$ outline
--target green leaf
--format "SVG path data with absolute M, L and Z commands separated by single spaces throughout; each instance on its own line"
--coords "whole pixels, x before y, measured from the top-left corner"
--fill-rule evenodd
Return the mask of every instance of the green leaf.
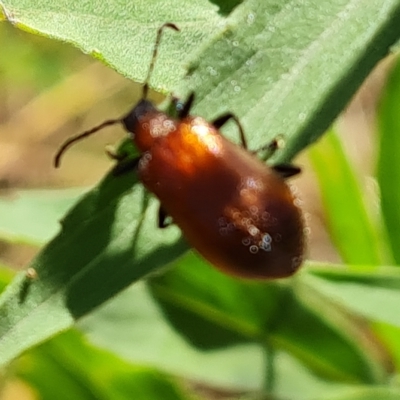
M 381 207 L 388 234 L 388 241 L 392 251 L 396 264 L 400 264 L 400 213 L 398 205 L 400 204 L 400 139 L 398 133 L 400 130 L 400 121 L 398 113 L 398 105 L 400 101 L 400 59 L 398 59 L 390 75 L 384 92 L 381 101 L 378 116 L 378 122 L 380 138 L 380 146 L 379 159 L 377 169 L 377 175 L 381 193 Z
M 188 399 L 172 379 L 156 370 L 148 367 L 130 364 L 103 350 L 100 350 L 89 344 L 77 332 L 69 331 L 25 354 L 15 365 L 16 374 L 26 381 L 40 393 L 40 398 L 44 400 L 50 399 L 67 400 L 74 398 L 82 400 L 86 399 L 91 400 L 111 399 L 120 400 L 136 398 L 136 399 L 163 400 L 179 400 Z
M 9 241 L 24 242 L 38 244 L 43 244 L 54 236 L 59 229 L 57 221 L 60 219 L 82 193 L 84 189 L 69 189 L 61 191 L 49 190 L 38 190 L 20 191 L 15 193 L 10 197 L 0 198 L 0 236 Z
M 379 321 L 400 327 L 400 315 L 398 311 L 398 305 L 400 301 L 400 272 L 398 268 L 394 267 L 383 267 L 357 266 L 357 270 L 350 268 L 341 267 L 337 266 L 337 268 L 317 268 L 319 267 L 312 268 L 304 279 L 309 285 L 322 294 L 329 297 L 346 308 L 373 321 Z
M 193 380 L 203 381 L 211 385 L 242 390 L 254 390 L 259 389 L 263 371 L 261 350 L 253 345 L 249 345 L 230 347 L 214 351 L 204 352 L 189 345 L 170 325 L 153 299 L 147 287 L 142 281 L 120 294 L 114 299 L 84 318 L 78 323 L 78 327 L 83 330 L 89 339 L 98 346 L 105 348 L 132 362 L 137 362 L 147 365 L 151 365 L 174 374 Z M 313 379 L 307 377 L 308 371 L 304 371 L 297 364 L 293 369 L 293 378 L 299 373 L 298 381 L 306 381 L 310 383 Z M 289 363 L 286 358 L 283 362 L 285 368 Z
M 350 164 L 338 137 L 334 131 L 330 131 L 319 143 L 310 149 L 309 153 L 319 184 L 329 227 L 330 234 L 344 262 L 349 264 L 380 265 L 382 261 L 380 246 L 382 242 L 378 229 L 373 223 L 367 209 L 360 184 L 357 179 L 354 169 Z
M 62 222 L 62 230 L 30 266 L 36 271 L 37 278 L 30 277 L 24 272 L 17 276 L 0 298 L 0 364 L 5 364 L 24 350 L 69 327 L 79 318 L 120 291 L 131 283 L 173 260 L 187 248 L 179 239 L 179 230 L 173 226 L 166 233 L 156 229 L 156 202 L 150 198 L 141 186 L 132 186 L 135 179 L 133 173 L 119 178 L 112 176 L 105 179 L 100 186 L 87 194 Z
M 145 1 L 123 1 L 113 0 L 105 2 L 94 0 L 87 2 L 61 0 L 55 3 L 49 0 L 42 0 L 38 3 L 27 0 L 7 0 L 0 3 L 6 18 L 17 27 L 34 33 L 38 33 L 71 43 L 83 51 L 101 59 L 118 71 L 136 81 L 142 81 L 146 76 L 157 29 L 165 22 L 178 23 L 182 33 L 167 32 L 161 43 L 156 70 L 151 83 L 159 90 L 171 89 L 184 75 L 184 67 L 192 51 L 206 41 L 209 36 L 217 33 L 224 21 L 224 15 L 232 9 L 239 1 L 230 0 L 220 7 L 205 0 L 185 0 L 149 2 Z
M 400 23 L 400 4 L 398 0 L 381 1 L 377 0 L 297 0 L 293 1 L 271 0 L 250 0 L 244 2 L 233 11 L 224 29 L 201 51 L 189 69 L 189 82 L 181 84 L 181 92 L 195 91 L 198 101 L 194 112 L 211 119 L 227 111 L 232 111 L 239 117 L 248 135 L 250 148 L 258 148 L 279 135 L 284 134 L 287 139 L 286 147 L 281 154 L 278 150 L 276 160 L 288 161 L 307 145 L 315 140 L 326 130 L 346 104 L 376 63 L 387 54 L 389 48 L 400 36 L 398 27 Z
M 209 350 L 242 343 L 258 343 L 263 347 L 283 350 L 297 358 L 315 373 L 331 379 L 347 382 L 378 382 L 383 371 L 367 348 L 355 340 L 353 335 L 347 335 L 344 326 L 361 335 L 360 330 L 345 313 L 341 315 L 341 320 L 347 322 L 339 324 L 320 310 L 330 308 L 330 315 L 337 315 L 341 312 L 331 302 L 324 304 L 320 298 L 319 308 L 310 308 L 303 300 L 295 280 L 286 282 L 292 284 L 242 282 L 225 276 L 206 265 L 191 253 L 176 263 L 174 268 L 161 276 L 152 278 L 149 282 L 152 293 L 159 303 L 164 313 L 178 331 L 190 342 L 197 347 Z
M 2 2 L 4 13 L 12 23 L 22 28 L 71 42 L 85 51 L 97 55 L 126 76 L 142 81 L 147 72 L 156 29 L 166 22 L 178 23 L 182 34 L 169 33 L 163 38 L 152 83 L 158 90 L 170 89 L 182 79 L 185 65 L 191 61 L 189 82 L 181 84 L 180 94 L 196 91 L 198 103 L 194 110 L 209 119 L 231 110 L 240 117 L 250 138 L 250 143 L 255 149 L 283 132 L 288 138 L 286 150 L 278 155 L 279 160 L 289 160 L 300 150 L 324 132 L 374 66 L 388 51 L 391 45 L 399 38 L 400 6 L 397 0 L 386 0 L 382 6 L 382 0 L 342 0 L 333 2 L 328 0 L 297 0 L 293 1 L 257 0 L 214 2 L 188 0 L 147 2 L 138 0 L 134 2 L 100 1 L 55 3 L 43 0 L 38 4 L 33 4 L 28 0 L 7 0 Z
M 189 345 L 183 338 L 180 332 L 176 331 L 163 316 L 160 309 L 155 303 L 146 287 L 143 283 L 138 283 L 80 321 L 78 325 L 92 342 L 101 347 L 109 350 L 123 358 L 132 362 L 153 366 L 193 381 L 205 382 L 207 385 L 245 392 L 259 391 L 265 372 L 265 351 L 260 344 L 251 343 L 220 348 L 206 351 Z M 317 399 L 343 385 L 323 380 L 312 374 L 311 370 L 286 352 L 277 350 L 274 359 L 275 384 L 274 393 L 277 398 L 303 400 Z M 242 305 L 247 300 L 241 293 L 237 293 L 237 299 Z M 207 329 L 201 324 L 198 328 L 202 331 Z M 263 307 L 263 301 L 259 308 Z

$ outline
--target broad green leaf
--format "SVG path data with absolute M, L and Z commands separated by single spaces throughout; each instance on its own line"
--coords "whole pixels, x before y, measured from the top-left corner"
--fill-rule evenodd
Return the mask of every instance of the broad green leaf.
M 237 4 L 239 0 L 229 0 L 220 6 L 205 0 L 143 1 L 113 0 L 105 2 L 97 0 L 83 2 L 78 0 L 71 1 L 63 0 L 55 2 L 48 0 L 33 2 L 29 0 L 7 0 L 1 2 L 0 6 L 3 10 L 4 18 L 21 29 L 44 35 L 71 43 L 84 51 L 102 60 L 123 74 L 137 81 L 143 81 L 148 69 L 157 29 L 165 22 L 175 22 L 181 29 L 181 33 L 167 32 L 161 43 L 157 67 L 152 78 L 152 84 L 159 90 L 171 89 L 184 75 L 184 68 L 192 51 L 202 45 L 208 37 L 219 31 L 224 24 L 224 16 Z
M 337 135 L 334 131 L 330 131 L 318 144 L 309 149 L 309 153 L 319 184 L 329 227 L 330 234 L 344 262 L 348 264 L 380 265 L 382 261 L 379 245 L 381 244 L 379 233 L 369 214 L 363 197 L 363 193 L 354 170 L 347 157 Z
M 389 242 L 396 264 L 400 264 L 400 213 L 399 209 L 400 199 L 400 139 L 398 133 L 400 130 L 400 121 L 398 111 L 398 105 L 400 101 L 400 59 L 398 59 L 389 77 L 381 102 L 378 115 L 378 122 L 380 138 L 380 148 L 377 175 L 381 193 L 381 204 L 383 217 L 385 221 L 387 229 Z
M 195 381 L 200 381 L 212 386 L 247 392 L 259 391 L 264 378 L 265 370 L 264 350 L 260 344 L 243 344 L 204 351 L 190 345 L 165 319 L 144 284 L 139 283 L 128 289 L 106 304 L 83 319 L 78 325 L 92 342 L 132 362 L 155 366 L 170 373 Z M 274 391 L 276 397 L 285 399 L 308 400 L 321 397 L 344 385 L 322 380 L 316 376 L 304 365 L 287 353 L 277 350 L 274 359 L 275 384 Z M 242 296 L 240 296 L 241 303 L 246 303 Z M 206 329 L 200 326 L 201 330 Z
M 197 347 L 209 350 L 242 343 L 257 343 L 266 348 L 270 347 L 287 352 L 298 359 L 316 373 L 329 378 L 345 382 L 374 382 L 379 381 L 382 371 L 372 354 L 354 338 L 354 334 L 362 335 L 361 330 L 345 313 L 341 315 L 342 324 L 336 324 L 334 320 L 320 310 L 330 308 L 333 315 L 341 313 L 332 302 L 325 303 L 320 299 L 320 309 L 309 308 L 297 294 L 296 279 L 290 281 L 293 285 L 274 283 L 262 283 L 242 282 L 228 277 L 207 266 L 191 253 L 176 263 L 174 268 L 161 276 L 152 278 L 149 282 L 152 293 L 175 328 Z M 352 329 L 352 335 L 346 335 L 344 327 Z
M 220 8 L 216 19 L 218 8 L 215 3 L 125 2 L 72 2 L 58 3 L 42 1 L 33 5 L 26 1 L 2 2 L 3 11 L 7 18 L 18 26 L 54 37 L 65 38 L 89 52 L 94 53 L 131 77 L 142 80 L 147 70 L 156 28 L 166 21 L 176 22 L 182 27 L 182 34 L 170 32 L 163 38 L 153 84 L 157 87 L 170 87 L 178 81 L 192 49 L 197 51 L 188 86 L 196 89 L 199 114 L 212 117 L 222 111 L 230 110 L 242 117 L 251 145 L 264 144 L 271 137 L 283 132 L 294 138 L 279 155 L 279 159 L 290 159 L 294 153 L 316 138 L 330 123 L 371 68 L 387 51 L 398 35 L 400 4 L 394 0 L 387 0 L 382 7 L 381 1 L 353 0 L 331 1 L 299 0 L 287 2 L 246 0 L 236 7 Z M 138 187 L 132 187 L 135 179 L 127 177 L 118 179 L 107 179 L 85 197 L 63 222 L 62 232 L 49 244 L 32 264 L 38 275 L 38 279 L 29 279 L 26 274 L 19 275 L 0 299 L 0 365 L 5 363 L 31 346 L 72 325 L 75 321 L 133 282 L 176 259 L 186 248 L 180 240 L 176 226 L 162 232 L 156 229 L 156 204 Z M 217 33 L 212 41 L 205 36 Z M 344 375 L 350 371 L 342 371 L 332 371 Z
M 172 226 L 166 233 L 156 229 L 156 211 L 157 205 L 140 186 L 132 186 L 135 179 L 133 173 L 122 177 L 116 178 L 112 176 L 105 179 L 100 186 L 87 194 L 62 222 L 62 230 L 30 266 L 36 271 L 37 277 L 32 279 L 24 272 L 18 275 L 0 298 L 0 364 L 5 364 L 24 350 L 69 327 L 79 318 L 133 282 L 173 260 L 186 248 L 179 239 L 179 230 Z
M 112 399 L 119 400 L 130 399 L 167 400 L 178 400 L 189 399 L 172 379 L 156 370 L 148 367 L 130 364 L 107 352 L 96 348 L 85 341 L 82 336 L 72 330 L 61 335 L 29 352 L 20 359 L 14 367 L 17 375 L 26 381 L 40 393 L 40 398 L 44 400 L 56 399 L 61 400 L 77 399 L 84 400 L 103 400 Z
M 357 266 L 357 270 L 350 268 L 341 267 L 337 266 L 337 268 L 319 268 L 317 267 L 310 269 L 308 274 L 303 277 L 304 282 L 310 285 L 310 287 L 324 295 L 329 297 L 346 308 L 373 321 L 379 321 L 400 327 L 400 315 L 398 311 L 398 305 L 400 301 L 400 272 L 398 268 L 394 267 L 381 267 L 377 268 L 365 266 Z
M 193 111 L 212 119 L 225 111 L 232 111 L 239 117 L 248 135 L 251 148 L 258 148 L 279 135 L 284 134 L 287 139 L 285 151 L 277 154 L 276 160 L 288 161 L 307 145 L 317 139 L 329 126 L 346 104 L 376 63 L 387 54 L 389 48 L 400 36 L 398 27 L 400 23 L 400 2 L 396 0 L 289 0 L 250 0 L 244 2 L 233 11 L 225 28 L 207 46 L 190 66 L 188 83 L 184 82 L 180 85 L 182 94 L 192 90 L 196 93 L 198 103 Z
M 131 2 L 70 2 L 53 4 L 48 0 L 33 5 L 27 0 L 8 0 L 3 3 L 3 12 L 10 21 L 20 27 L 71 42 L 86 51 L 100 57 L 119 71 L 136 80 L 143 80 L 148 67 L 156 29 L 166 22 L 176 22 L 181 28 L 181 34 L 167 33 L 158 52 L 159 58 L 152 82 L 157 89 L 170 89 L 182 79 L 185 66 L 189 65 L 189 80 L 180 84 L 180 95 L 194 89 L 198 102 L 194 111 L 208 118 L 212 118 L 230 110 L 239 116 L 248 134 L 250 146 L 257 148 L 283 132 L 288 139 L 285 151 L 277 155 L 279 160 L 289 160 L 300 150 L 324 132 L 374 66 L 388 51 L 391 45 L 399 38 L 400 3 L 396 0 L 352 0 L 341 0 L 333 2 L 328 0 L 248 0 L 241 2 L 237 0 L 221 3 L 191 0 L 146 2 L 142 0 Z
M 54 236 L 59 229 L 58 221 L 65 213 L 82 193 L 83 189 L 68 189 L 63 191 L 49 190 L 38 190 L 13 192 L 11 196 L 0 198 L 0 236 L 9 241 L 26 242 L 36 244 L 43 244 Z
M 189 379 L 207 382 L 212 385 L 243 390 L 252 390 L 259 389 L 263 372 L 263 357 L 260 349 L 253 345 L 243 345 L 205 352 L 190 346 L 170 325 L 153 299 L 144 283 L 140 282 L 125 291 L 109 302 L 80 321 L 78 325 L 93 343 L 131 361 L 154 366 L 169 372 Z M 300 372 L 301 380 L 306 379 Z

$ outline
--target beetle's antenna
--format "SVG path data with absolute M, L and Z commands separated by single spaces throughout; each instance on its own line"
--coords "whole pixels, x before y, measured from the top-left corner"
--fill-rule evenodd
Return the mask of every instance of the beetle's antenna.
M 151 77 L 152 73 L 154 69 L 155 61 L 157 57 L 158 49 L 159 45 L 162 35 L 164 29 L 166 28 L 170 28 L 176 31 L 179 31 L 179 29 L 175 24 L 171 23 L 165 23 L 158 29 L 152 57 L 148 72 L 143 86 L 142 97 L 142 99 L 146 99 L 148 94 L 149 88 L 149 81 Z
M 94 127 L 89 130 L 79 134 L 70 138 L 66 141 L 63 144 L 59 149 L 56 154 L 54 158 L 54 165 L 57 169 L 58 168 L 60 164 L 61 157 L 68 148 L 74 143 L 93 134 L 98 131 L 108 126 L 110 126 L 121 122 L 121 119 L 111 119 L 113 120 L 108 120 L 95 127 Z
M 106 127 L 122 122 L 125 116 L 118 119 L 114 119 L 108 120 L 93 128 L 89 130 L 77 135 L 72 137 L 65 141 L 56 154 L 54 160 L 54 165 L 57 169 L 59 167 L 61 158 L 64 153 L 71 145 L 80 140 L 85 138 Z M 171 23 L 165 23 L 158 29 L 151 62 L 149 68 L 143 87 L 142 95 L 142 99 L 146 99 L 148 94 L 149 88 L 149 80 L 152 74 L 154 67 L 155 61 L 157 56 L 158 50 L 159 45 L 164 28 L 170 28 L 179 31 L 179 28 L 175 24 Z

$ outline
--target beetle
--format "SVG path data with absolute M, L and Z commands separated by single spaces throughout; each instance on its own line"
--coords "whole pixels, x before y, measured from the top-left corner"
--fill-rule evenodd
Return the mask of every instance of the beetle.
M 195 96 L 191 94 L 183 105 L 177 107 L 177 117 L 172 117 L 159 110 L 147 99 L 149 83 L 163 30 L 169 28 L 178 31 L 177 25 L 167 23 L 159 28 L 148 73 L 145 81 L 141 100 L 122 118 L 109 120 L 66 141 L 55 156 L 55 167 L 59 166 L 61 156 L 71 144 L 108 126 L 121 123 L 130 135 L 141 155 L 132 162 L 143 185 L 160 200 L 159 226 L 164 228 L 167 215 L 178 225 L 191 246 L 210 263 L 223 272 L 238 277 L 253 279 L 270 279 L 290 276 L 299 268 L 303 260 L 305 247 L 304 220 L 298 201 L 285 181 L 289 177 L 301 172 L 299 168 L 291 165 L 268 166 L 256 156 L 256 152 L 248 152 L 244 132 L 239 121 L 232 113 L 228 113 L 208 123 L 203 117 L 189 115 Z M 240 131 L 241 145 L 231 142 L 218 131 L 229 119 L 236 122 Z M 276 139 L 266 148 L 272 152 L 278 147 Z M 123 160 L 117 165 L 123 165 Z

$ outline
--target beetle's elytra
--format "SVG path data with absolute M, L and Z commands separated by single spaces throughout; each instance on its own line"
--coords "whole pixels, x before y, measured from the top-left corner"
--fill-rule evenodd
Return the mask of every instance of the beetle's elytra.
M 297 167 L 287 165 L 268 167 L 251 152 L 247 151 L 245 139 L 241 125 L 234 115 L 227 114 L 210 123 L 201 117 L 189 115 L 194 98 L 193 93 L 179 111 L 175 119 L 160 111 L 147 99 L 148 85 L 162 32 L 167 27 L 178 30 L 174 24 L 166 23 L 159 29 L 148 75 L 144 85 L 142 98 L 128 114 L 122 118 L 106 121 L 100 125 L 68 140 L 60 149 L 55 158 L 55 165 L 59 165 L 60 157 L 71 144 L 107 126 L 122 122 L 141 154 L 134 162 L 141 181 L 148 190 L 155 194 L 160 201 L 160 227 L 164 226 L 164 219 L 168 214 L 180 228 L 190 244 L 211 264 L 230 275 L 253 279 L 270 279 L 290 276 L 300 267 L 304 256 L 305 241 L 303 216 L 295 197 L 284 180 L 300 171 Z M 238 123 L 243 146 L 236 145 L 222 136 L 218 129 L 229 119 L 233 119 Z

